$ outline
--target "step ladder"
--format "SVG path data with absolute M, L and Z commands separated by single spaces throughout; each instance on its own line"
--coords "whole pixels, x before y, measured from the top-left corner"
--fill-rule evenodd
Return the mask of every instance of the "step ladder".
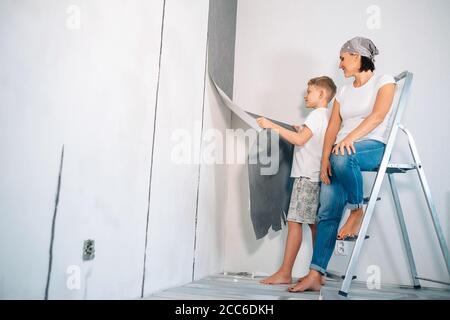
M 419 277 L 417 271 L 410 242 L 396 185 L 394 175 L 398 173 L 405 173 L 412 170 L 417 171 L 421 185 L 433 223 L 447 270 L 450 277 L 450 267 L 449 252 L 439 220 L 429 187 L 413 136 L 400 122 L 405 108 L 413 77 L 412 73 L 406 71 L 395 77 L 396 83 L 400 84 L 402 80 L 404 81 L 396 107 L 393 111 L 394 116 L 389 136 L 381 163 L 378 169 L 373 171 L 377 173 L 365 211 L 363 220 L 344 276 L 339 295 L 347 297 L 348 295 L 357 264 L 374 210 L 384 177 L 387 174 L 394 201 L 395 207 L 410 268 L 414 288 L 421 288 L 420 280 L 432 281 L 447 284 L 447 283 Z M 397 164 L 389 163 L 391 155 L 396 139 L 399 130 L 406 134 L 414 163 L 410 164 Z

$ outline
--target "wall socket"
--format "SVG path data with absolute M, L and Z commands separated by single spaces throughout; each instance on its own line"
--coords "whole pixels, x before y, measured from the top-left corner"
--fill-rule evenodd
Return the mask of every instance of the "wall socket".
M 349 247 L 349 243 L 346 241 L 338 241 L 340 240 L 336 241 L 335 252 L 336 255 L 347 256 L 349 252 L 350 248 Z
M 89 239 L 84 241 L 83 250 L 83 261 L 86 261 L 93 260 L 95 256 L 95 240 L 94 240 Z

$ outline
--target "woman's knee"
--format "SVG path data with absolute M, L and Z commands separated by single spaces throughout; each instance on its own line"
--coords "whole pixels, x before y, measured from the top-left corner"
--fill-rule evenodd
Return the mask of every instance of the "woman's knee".
M 338 176 L 343 173 L 344 173 L 350 168 L 354 165 L 355 157 L 346 153 L 345 155 L 338 155 L 332 154 L 330 157 L 330 162 L 332 170 L 332 173 L 336 173 Z

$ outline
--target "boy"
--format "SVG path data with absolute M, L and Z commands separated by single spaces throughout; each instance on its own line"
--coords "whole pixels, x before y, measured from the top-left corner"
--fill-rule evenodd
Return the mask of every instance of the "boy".
M 258 125 L 263 128 L 269 128 L 277 131 L 282 138 L 295 145 L 291 173 L 291 177 L 295 178 L 287 217 L 288 223 L 288 233 L 283 262 L 278 271 L 260 282 L 264 284 L 288 284 L 292 282 L 292 269 L 302 241 L 302 224 L 307 223 L 311 229 L 313 241 L 315 237 L 315 226 L 317 211 L 319 204 L 320 178 L 319 179 L 323 144 L 330 114 L 326 108 L 336 93 L 336 86 L 331 78 L 323 76 L 311 79 L 308 83 L 307 93 L 304 98 L 307 108 L 314 109 L 307 117 L 302 128 L 298 126 L 294 126 L 297 132 L 290 131 L 264 118 L 257 118 Z M 293 292 L 297 291 L 295 286 L 288 289 Z

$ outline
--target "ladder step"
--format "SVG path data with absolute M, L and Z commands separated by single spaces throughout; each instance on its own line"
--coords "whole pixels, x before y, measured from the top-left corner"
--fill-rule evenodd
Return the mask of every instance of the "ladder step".
M 386 173 L 404 173 L 410 170 L 413 170 L 417 168 L 418 167 L 414 164 L 388 164 L 386 171 Z
M 414 164 L 394 164 L 392 163 L 387 165 L 386 172 L 387 174 L 398 173 L 404 173 L 410 170 L 418 169 L 416 168 L 418 167 Z M 371 172 L 378 172 L 379 168 L 375 168 L 377 169 L 371 170 Z
M 340 239 L 336 239 L 339 241 L 354 242 L 357 240 L 357 237 L 346 237 L 348 238 Z M 371 236 L 367 235 L 366 234 L 365 239 L 369 239 L 370 237 Z
M 368 203 L 370 199 L 370 197 L 366 197 L 363 199 L 363 203 L 365 204 L 369 204 Z M 379 197 L 377 197 L 377 201 L 379 201 L 382 199 Z

